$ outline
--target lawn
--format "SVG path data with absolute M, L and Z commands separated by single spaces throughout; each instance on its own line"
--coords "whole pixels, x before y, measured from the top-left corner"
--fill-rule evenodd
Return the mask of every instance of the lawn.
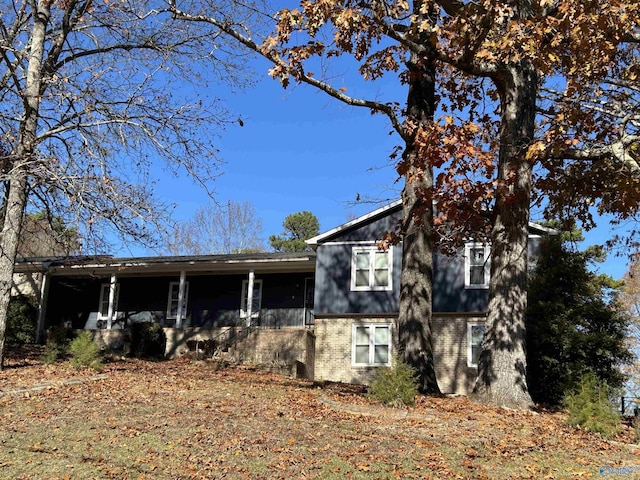
M 419 397 L 416 407 L 406 410 L 382 407 L 364 397 L 360 388 L 338 385 L 319 385 L 243 368 L 217 368 L 212 364 L 180 360 L 163 362 L 125 360 L 108 363 L 99 378 L 92 370 L 74 370 L 66 364 L 43 365 L 34 359 L 10 358 L 0 376 L 0 479 L 199 479 L 234 478 L 277 479 L 320 478 L 324 479 L 413 478 L 578 478 L 601 477 L 601 468 L 613 478 L 640 478 L 640 450 L 629 442 L 631 432 L 627 430 L 615 443 L 565 426 L 563 414 L 520 412 L 476 404 L 465 398 Z M 48 388 L 15 393 L 16 387 L 50 383 Z M 87 380 L 73 384 L 63 383 L 66 379 Z

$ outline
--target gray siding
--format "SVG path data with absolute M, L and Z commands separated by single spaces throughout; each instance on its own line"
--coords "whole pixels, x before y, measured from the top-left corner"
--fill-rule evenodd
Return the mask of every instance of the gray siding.
M 473 313 L 486 311 L 488 307 L 488 289 L 473 289 L 465 288 L 464 281 L 464 267 L 465 263 L 462 249 L 457 257 L 450 257 L 436 253 L 434 259 L 433 304 L 433 311 L 439 313 L 456 312 L 454 313 L 466 312 Z M 529 236 L 528 251 L 530 265 L 534 264 L 539 251 L 540 238 L 536 236 Z
M 388 291 L 351 291 L 351 254 L 353 246 L 362 246 L 362 244 L 344 244 L 330 245 L 320 245 L 317 250 L 315 311 L 316 315 L 328 314 L 361 313 L 375 314 L 380 313 L 397 312 L 398 306 L 401 266 L 401 247 L 393 247 L 392 290 Z
M 488 289 L 466 289 L 464 283 L 464 265 L 465 263 L 462 250 L 460 256 L 450 257 L 436 253 L 434 257 L 433 302 L 433 312 L 482 312 L 486 311 L 488 304 Z
M 402 255 L 402 245 L 394 246 L 392 291 L 350 291 L 351 267 L 351 252 L 353 247 L 362 244 L 349 244 L 331 245 L 319 245 L 317 252 L 316 299 L 315 311 L 317 315 L 357 313 L 364 314 L 392 313 L 398 312 Z M 487 289 L 466 289 L 464 285 L 464 260 L 461 256 L 453 258 L 436 254 L 434 258 L 433 312 L 481 312 L 486 311 L 488 300 Z
M 401 218 L 401 209 L 397 208 L 391 210 L 381 217 L 369 219 L 369 221 L 339 233 L 327 241 L 355 242 L 362 241 L 381 240 L 386 232 L 390 232 L 395 230 Z
M 374 242 L 381 239 L 386 231 L 394 230 L 401 213 L 399 209 L 393 209 L 385 216 L 374 219 L 336 234 L 320 243 L 317 248 L 315 315 L 367 314 L 398 313 L 402 252 L 402 245 L 395 245 L 393 259 L 393 291 L 350 291 L 352 247 L 365 245 L 361 242 Z M 433 309 L 434 313 L 469 313 L 486 312 L 488 305 L 488 289 L 474 289 L 464 288 L 464 249 L 457 257 L 449 257 L 438 253 L 434 254 Z M 539 250 L 539 237 L 533 235 L 529 240 L 529 259 L 533 262 Z
M 318 245 L 316 266 L 315 315 L 352 313 L 371 314 L 397 312 L 398 308 L 401 266 L 401 246 L 393 247 L 392 290 L 388 291 L 351 291 L 351 266 L 352 250 L 354 246 L 373 245 L 378 241 L 382 239 L 385 233 L 394 230 L 401 215 L 400 207 L 389 211 L 381 216 L 372 218 L 365 222 L 354 227 L 340 232 Z

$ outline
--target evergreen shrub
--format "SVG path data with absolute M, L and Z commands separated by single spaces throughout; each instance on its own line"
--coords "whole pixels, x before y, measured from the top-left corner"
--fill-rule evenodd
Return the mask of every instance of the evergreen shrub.
M 11 346 L 18 345 L 30 344 L 35 342 L 35 338 L 38 310 L 38 304 L 35 298 L 23 295 L 19 295 L 11 298 L 7 315 L 6 338 L 7 344 Z
M 71 355 L 70 363 L 76 368 L 85 367 L 91 368 L 98 371 L 101 371 L 103 366 L 99 347 L 93 340 L 92 334 L 88 331 L 83 331 L 69 344 L 69 352 Z
M 51 365 L 55 363 L 61 355 L 60 346 L 52 343 L 46 343 L 42 356 L 42 362 L 46 364 Z
M 166 338 L 161 324 L 149 322 L 132 323 L 130 327 L 131 339 L 131 345 L 130 352 L 131 356 L 138 358 L 159 358 L 164 356 L 166 344 Z
M 410 406 L 415 405 L 415 398 L 418 393 L 416 375 L 412 367 L 396 358 L 394 358 L 392 366 L 379 369 L 374 380 L 369 389 L 368 395 L 386 405 L 395 407 Z
M 60 358 L 67 354 L 72 333 L 70 329 L 60 326 L 52 326 L 47 333 L 47 342 L 42 357 L 42 361 L 47 364 L 53 364 Z
M 599 433 L 605 438 L 609 439 L 614 437 L 620 430 L 621 418 L 611 400 L 612 392 L 606 383 L 602 382 L 591 372 L 582 377 L 578 390 L 566 396 L 565 402 L 569 412 L 568 423 L 572 426 L 581 428 L 587 431 Z

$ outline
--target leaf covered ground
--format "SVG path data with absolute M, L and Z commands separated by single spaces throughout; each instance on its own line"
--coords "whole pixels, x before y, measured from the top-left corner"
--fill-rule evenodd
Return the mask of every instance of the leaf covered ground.
M 23 479 L 200 479 L 397 478 L 578 478 L 601 477 L 600 468 L 619 478 L 640 478 L 640 449 L 630 443 L 631 432 L 627 430 L 614 442 L 565 426 L 564 414 L 519 412 L 478 404 L 465 398 L 419 397 L 416 407 L 406 410 L 382 407 L 364 397 L 360 388 L 341 385 L 319 385 L 243 368 L 216 368 L 213 364 L 184 361 L 150 362 L 129 359 L 107 363 L 101 377 L 91 370 L 76 370 L 62 362 L 51 367 L 25 355 L 7 359 L 0 376 L 0 478 Z M 50 385 L 43 389 L 16 393 L 17 386 Z M 75 385 L 62 382 L 70 379 L 87 379 Z

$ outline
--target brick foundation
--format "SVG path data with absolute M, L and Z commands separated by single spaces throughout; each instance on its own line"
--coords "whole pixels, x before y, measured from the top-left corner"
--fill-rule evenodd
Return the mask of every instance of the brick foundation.
M 315 346 L 315 337 L 313 331 L 303 327 L 291 327 L 280 329 L 260 329 L 252 330 L 246 337 L 232 343 L 228 354 L 243 363 L 249 363 L 274 366 L 287 365 L 291 366 L 293 375 L 303 378 L 313 378 L 313 373 Z M 187 341 L 200 340 L 218 339 L 222 336 L 232 335 L 231 328 L 212 329 L 190 328 L 177 329 L 173 328 L 165 328 L 164 331 L 167 339 L 166 350 L 166 357 L 173 358 L 185 354 L 188 350 Z

